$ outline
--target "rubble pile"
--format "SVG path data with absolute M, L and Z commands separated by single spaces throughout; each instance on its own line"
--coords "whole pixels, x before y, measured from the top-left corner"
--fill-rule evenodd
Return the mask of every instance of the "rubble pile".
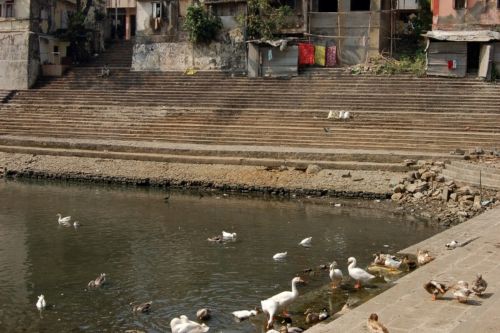
M 444 166 L 444 162 L 434 161 L 423 161 L 405 160 L 406 166 L 413 166 L 416 170 L 409 171 L 405 177 L 395 184 L 393 184 L 393 192 L 391 199 L 413 213 L 420 213 L 421 217 L 429 218 L 435 222 L 443 226 L 449 226 L 457 224 L 479 214 L 485 210 L 500 203 L 499 193 L 493 190 L 481 189 L 470 186 L 460 186 L 452 180 L 446 180 L 442 173 Z

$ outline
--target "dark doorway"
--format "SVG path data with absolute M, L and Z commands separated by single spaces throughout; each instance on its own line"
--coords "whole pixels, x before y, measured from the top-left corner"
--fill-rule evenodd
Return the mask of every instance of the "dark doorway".
M 479 69 L 480 46 L 482 44 L 475 42 L 470 42 L 468 43 L 467 44 L 467 72 L 470 73 L 477 73 Z
M 351 11 L 370 11 L 370 0 L 351 0 Z
M 338 12 L 338 1 L 336 0 L 318 0 L 318 11 L 321 12 Z
M 131 15 L 130 17 L 131 31 L 131 36 L 135 36 L 136 32 L 136 17 L 135 15 Z

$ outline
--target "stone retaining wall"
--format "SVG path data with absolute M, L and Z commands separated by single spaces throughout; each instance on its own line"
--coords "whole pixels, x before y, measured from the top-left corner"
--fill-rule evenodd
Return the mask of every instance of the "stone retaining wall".
M 449 180 L 453 180 L 456 182 L 471 185 L 485 187 L 485 188 L 500 189 L 500 169 L 482 164 L 476 164 L 459 161 L 452 161 L 449 165 L 448 163 L 443 171 L 444 177 Z

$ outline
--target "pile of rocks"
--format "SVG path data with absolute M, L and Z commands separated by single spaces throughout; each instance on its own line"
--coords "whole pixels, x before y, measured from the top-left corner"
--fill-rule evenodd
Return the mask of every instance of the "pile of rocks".
M 491 206 L 496 205 L 498 200 L 496 191 L 484 190 L 480 191 L 479 189 L 469 186 L 459 186 L 452 180 L 446 180 L 442 173 L 444 166 L 444 162 L 434 161 L 417 161 L 408 160 L 404 162 L 409 166 L 414 166 L 415 170 L 408 172 L 406 176 L 393 185 L 393 193 L 391 197 L 392 200 L 407 208 L 413 213 L 420 211 L 423 217 L 430 218 L 441 225 L 448 226 L 462 222 L 478 214 Z

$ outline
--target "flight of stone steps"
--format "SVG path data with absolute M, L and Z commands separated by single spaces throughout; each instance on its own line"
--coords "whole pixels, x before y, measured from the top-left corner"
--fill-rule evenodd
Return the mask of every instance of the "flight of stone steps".
M 0 104 L 0 150 L 85 156 L 93 156 L 180 162 L 304 166 L 314 163 L 330 168 L 404 170 L 401 161 L 406 158 L 419 159 L 431 158 L 452 159 L 457 157 L 449 154 L 451 150 L 481 147 L 488 149 L 500 146 L 500 86 L 472 79 L 416 78 L 408 76 L 379 76 L 367 75 L 353 76 L 341 70 L 307 70 L 297 77 L 289 79 L 252 78 L 221 72 L 199 72 L 192 76 L 177 72 L 134 72 L 127 69 L 112 69 L 110 77 L 98 77 L 99 68 L 73 68 L 62 78 L 41 79 L 35 89 L 17 92 L 7 104 Z M 330 111 L 349 111 L 353 117 L 346 120 L 326 119 Z
M 128 41 L 124 40 L 118 40 L 113 42 L 109 45 L 105 51 L 95 57 L 91 58 L 88 63 L 81 64 L 82 67 L 101 67 L 107 65 L 110 67 L 125 68 L 129 68 L 131 67 L 133 48 L 134 42 L 131 40 Z

